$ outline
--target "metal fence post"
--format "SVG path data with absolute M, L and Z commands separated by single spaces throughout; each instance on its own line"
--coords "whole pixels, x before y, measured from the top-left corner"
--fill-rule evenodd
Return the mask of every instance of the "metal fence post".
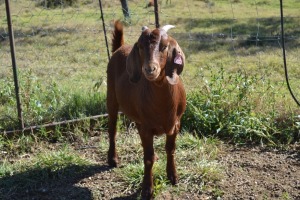
M 280 0 L 280 6 L 281 22 L 281 41 L 283 56 L 283 60 L 285 75 L 285 77 L 288 89 L 293 99 L 296 103 L 299 107 L 300 105 L 300 103 L 293 92 L 289 82 L 288 71 L 287 67 L 286 54 L 285 44 L 284 29 L 284 23 L 283 6 L 283 2 L 284 1 Z
M 159 20 L 158 8 L 158 4 L 157 0 L 154 0 L 154 8 L 155 18 L 155 22 L 156 28 L 159 28 L 160 27 Z
M 7 21 L 9 34 L 10 44 L 11 55 L 13 72 L 14 80 L 15 91 L 17 107 L 18 115 L 19 127 L 22 129 L 24 129 L 24 125 L 22 113 L 22 108 L 20 99 L 20 95 L 18 78 L 16 61 L 15 54 L 15 49 L 14 36 L 13 32 L 11 16 L 10 9 L 9 0 L 5 0 L 6 10 Z
M 107 50 L 108 60 L 110 60 L 110 55 L 109 50 L 107 37 L 105 25 L 104 17 L 103 13 L 102 4 L 101 0 L 99 0 L 99 4 L 100 8 L 101 16 L 103 28 L 105 38 L 106 46 Z

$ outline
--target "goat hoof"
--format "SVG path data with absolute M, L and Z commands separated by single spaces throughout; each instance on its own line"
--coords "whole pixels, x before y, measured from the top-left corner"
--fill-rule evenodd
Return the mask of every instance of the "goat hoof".
M 168 175 L 168 178 L 171 184 L 173 185 L 177 185 L 178 183 L 178 179 L 177 175 Z
M 108 165 L 111 167 L 117 167 L 118 165 L 118 159 L 114 158 L 112 158 L 110 159 L 109 157 L 108 161 Z
M 142 192 L 142 200 L 150 200 L 154 199 L 153 196 L 153 189 L 149 188 L 151 189 L 143 189 Z

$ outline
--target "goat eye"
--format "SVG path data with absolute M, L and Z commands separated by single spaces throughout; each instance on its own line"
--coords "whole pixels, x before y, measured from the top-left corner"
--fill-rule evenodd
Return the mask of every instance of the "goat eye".
M 162 46 L 161 51 L 164 51 L 167 47 L 168 46 Z

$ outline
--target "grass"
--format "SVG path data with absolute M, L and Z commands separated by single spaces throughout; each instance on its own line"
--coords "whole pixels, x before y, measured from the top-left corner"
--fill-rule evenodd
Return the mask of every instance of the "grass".
M 298 129 L 299 131 L 299 115 L 291 111 L 288 113 L 283 114 L 274 109 L 277 93 L 273 90 L 273 86 L 270 82 L 263 80 L 258 76 L 248 74 L 244 72 L 238 72 L 235 74 L 227 74 L 221 66 L 220 69 L 209 81 L 204 77 L 201 83 L 203 87 L 188 94 L 188 98 L 187 109 L 183 118 L 182 123 L 183 129 L 196 133 L 199 135 L 209 136 L 213 135 L 220 138 L 226 138 L 235 143 L 259 142 L 263 144 L 273 145 L 294 143 L 299 140 Z
M 102 166 L 97 160 L 99 156 L 105 160 L 107 148 L 107 137 L 102 138 L 98 143 L 91 143 L 96 146 L 97 153 L 91 151 L 93 148 L 86 151 L 81 150 L 91 142 L 91 139 L 81 140 L 85 136 L 80 136 L 81 133 L 74 131 L 72 135 L 61 137 L 59 142 L 47 144 L 48 148 L 45 148 L 45 140 L 36 135 L 24 136 L 17 140 L 5 140 L 10 141 L 14 144 L 19 144 L 22 148 L 15 146 L 8 147 L 5 143 L 2 149 L 7 153 L 1 153 L 0 174 L 1 198 L 6 199 L 26 196 L 23 192 L 39 194 L 43 189 L 46 191 L 51 190 L 59 192 L 58 187 L 65 182 L 73 182 L 84 177 L 88 177 L 86 174 L 89 169 L 90 176 L 95 172 L 98 166 L 100 172 L 100 176 L 105 176 L 104 171 L 101 171 Z M 159 197 L 169 192 L 175 193 L 179 196 L 186 193 L 202 194 L 204 192 L 218 190 L 217 183 L 222 177 L 222 168 L 217 161 L 217 157 L 222 146 L 219 140 L 208 138 L 200 139 L 189 134 L 185 133 L 180 135 L 177 140 L 176 158 L 178 173 L 180 178 L 178 187 L 171 186 L 167 179 L 165 170 L 166 166 L 166 155 L 164 149 L 164 137 L 159 137 L 155 139 L 155 149 L 159 159 L 154 166 L 154 174 L 155 196 Z M 116 185 L 123 184 L 121 195 L 126 195 L 129 193 L 139 193 L 143 174 L 143 162 L 141 158 L 143 154 L 138 134 L 131 134 L 130 138 L 127 134 L 120 134 L 118 138 L 118 142 L 117 146 L 121 163 L 120 167 L 110 171 L 115 177 L 120 177 L 116 180 Z M 99 189 L 90 186 L 91 192 L 95 195 L 93 199 L 97 199 L 97 192 Z M 70 139 L 78 138 L 72 145 L 68 144 Z M 107 182 L 105 187 L 109 187 Z M 72 194 L 71 190 L 68 195 Z M 100 190 L 100 193 L 105 192 Z
M 47 180 L 51 175 L 55 174 L 55 176 L 60 175 L 55 173 L 57 172 L 66 167 L 72 165 L 86 165 L 90 164 L 87 159 L 84 159 L 70 152 L 70 149 L 66 146 L 62 146 L 59 150 L 47 152 L 40 152 L 32 158 L 28 160 L 28 159 L 23 162 L 20 160 L 12 164 L 7 160 L 3 160 L 0 171 L 1 177 L 11 176 L 15 174 L 33 170 L 40 170 L 42 169 L 46 171 L 49 169 L 49 174 L 44 174 L 39 178 L 42 180 Z M 41 174 L 36 174 L 33 176 L 39 177 Z
M 12 160 L 11 157 L 7 157 L 1 160 L 0 169 L 1 188 L 0 197 L 2 199 L 21 198 L 25 198 L 33 194 L 40 196 L 37 194 L 46 194 L 48 190 L 52 190 L 56 187 L 68 188 L 66 186 L 77 179 L 81 180 L 83 174 L 86 175 L 96 170 L 97 165 L 89 159 L 74 153 L 74 151 L 67 145 L 62 145 L 54 150 L 44 149 L 40 151 L 35 151 L 35 155 L 23 154 L 18 160 Z M 53 197 L 56 198 L 57 194 L 53 194 Z
M 279 9 L 278 4 L 270 1 L 188 1 L 169 5 L 161 2 L 160 24 L 175 24 L 176 28 L 169 33 L 176 38 L 187 56 L 187 65 L 182 76 L 189 97 L 188 110 L 184 122 L 184 128 L 199 135 L 207 135 L 211 134 L 228 138 L 236 142 L 261 141 L 271 144 L 297 142 L 298 117 L 299 112 L 289 94 L 285 85 L 281 51 L 278 38 L 280 34 Z M 103 37 L 99 10 L 96 1 L 78 1 L 76 6 L 59 9 L 46 9 L 36 6 L 32 1 L 25 1 L 24 5 L 12 3 L 13 22 L 16 38 L 16 53 L 19 72 L 23 113 L 26 126 L 105 113 L 105 72 L 107 60 L 105 43 Z M 0 42 L 1 48 L 1 78 L 0 109 L 0 129 L 13 130 L 18 126 L 12 74 L 5 66 L 10 66 L 7 32 L 0 32 L 4 39 Z M 287 39 L 287 55 L 291 85 L 297 97 L 300 95 L 297 91 L 299 70 L 297 66 L 298 60 L 299 28 L 297 7 L 300 3 L 296 1 L 285 1 L 285 31 Z M 133 43 L 138 36 L 141 25 L 153 26 L 154 19 L 150 8 L 145 10 L 143 2 L 129 1 L 132 22 L 125 27 L 126 43 Z M 111 20 L 122 18 L 122 11 L 111 2 L 103 1 L 107 32 L 111 31 Z M 177 12 L 179 5 L 182 12 L 175 18 L 170 14 Z M 5 27 L 4 12 L 1 26 Z M 212 105 L 204 106 L 212 101 Z M 214 89 L 210 93 L 207 89 Z M 110 43 L 110 34 L 107 35 Z M 211 117 L 206 119 L 206 114 Z M 198 12 L 198 7 L 202 12 Z
M 73 94 L 67 93 L 67 91 L 59 86 L 57 82 L 53 81 L 49 82 L 49 85 L 44 86 L 44 82 L 34 75 L 32 71 L 30 71 L 23 75 L 20 81 L 20 86 L 23 112 L 24 122 L 26 126 L 47 123 L 54 121 L 59 121 L 78 118 L 81 117 L 91 116 L 105 113 L 106 111 L 105 95 L 98 91 L 103 88 L 103 81 L 99 81 L 87 91 L 83 93 L 78 91 L 74 92 Z M 1 107 L 4 114 L 0 119 L 0 129 L 14 129 L 17 125 L 17 120 L 10 116 L 12 114 L 16 115 L 16 103 L 14 100 L 15 96 L 13 83 L 7 78 L 0 81 L 3 85 L 0 99 L 5 106 Z

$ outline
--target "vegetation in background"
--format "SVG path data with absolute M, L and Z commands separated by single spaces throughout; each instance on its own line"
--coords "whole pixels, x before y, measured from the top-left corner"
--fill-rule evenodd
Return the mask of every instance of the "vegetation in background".
M 98 82 L 97 88 L 89 90 L 90 92 L 85 91 L 80 93 L 69 94 L 60 87 L 58 85 L 55 81 L 51 81 L 46 87 L 41 80 L 30 72 L 21 76 L 20 85 L 23 114 L 25 126 L 49 123 L 55 121 L 59 121 L 102 114 L 106 112 L 106 108 L 105 95 L 98 91 L 102 84 Z M 1 80 L 0 84 L 1 88 L 0 93 L 0 103 L 6 107 L 0 107 L 7 115 L 0 118 L 0 130 L 5 129 L 7 130 L 16 128 L 18 124 L 17 119 L 10 118 L 10 116 L 17 115 L 14 88 L 13 82 L 6 78 Z
M 204 76 L 200 83 L 200 87 L 189 91 L 187 102 L 187 109 L 182 120 L 182 128 L 186 131 L 202 136 L 214 136 L 237 143 L 246 143 L 251 142 L 271 145 L 282 144 L 288 144 L 299 140 L 299 129 L 300 119 L 296 112 L 282 113 L 275 108 L 278 92 L 273 89 L 276 88 L 270 81 L 261 79 L 258 75 L 250 75 L 243 71 L 239 71 L 234 74 L 227 73 L 222 66 L 215 73 L 211 67 L 211 75 L 210 79 Z M 30 125 L 46 123 L 53 121 L 59 121 L 103 114 L 106 112 L 105 99 L 105 95 L 97 90 L 104 85 L 102 82 L 97 83 L 95 88 L 89 93 L 84 92 L 71 95 L 64 95 L 55 82 L 53 82 L 45 88 L 36 77 L 30 73 L 23 77 L 21 84 L 23 105 L 23 111 L 26 125 Z M 13 85 L 6 79 L 2 79 L 5 86 L 1 91 L 0 101 L 6 104 L 15 104 L 14 100 Z M 4 117 L 2 120 L 3 127 L 9 127 L 14 128 L 17 124 L 17 120 L 8 120 Z M 125 118 L 123 123 L 127 123 Z M 13 110 L 10 112 L 17 112 Z
M 187 103 L 187 109 L 183 117 L 182 124 L 183 129 L 189 132 L 194 133 L 200 136 L 213 136 L 237 143 L 246 143 L 251 142 L 270 145 L 287 144 L 299 141 L 300 120 L 300 116 L 292 112 L 283 115 L 274 107 L 278 93 L 274 89 L 275 87 L 268 81 L 261 79 L 256 75 L 249 75 L 241 70 L 234 74 L 229 74 L 224 71 L 223 67 L 220 67 L 220 70 L 212 74 L 211 79 L 203 78 L 200 88 L 196 89 L 188 94 Z
M 182 123 L 184 129 L 195 134 L 208 136 L 212 135 L 239 143 L 256 142 L 275 144 L 295 142 L 299 139 L 299 110 L 291 107 L 294 103 L 288 95 L 283 76 L 281 52 L 278 38 L 280 34 L 279 14 L 277 9 L 278 3 L 273 5 L 270 1 L 234 1 L 229 3 L 222 1 L 194 1 L 187 3 L 182 3 L 182 14 L 172 18 L 168 16 L 162 15 L 160 24 L 171 23 L 176 24 L 176 29 L 169 31 L 178 41 L 184 50 L 187 57 L 187 65 L 182 77 L 187 89 L 188 99 L 187 110 Z M 95 39 L 99 39 L 92 33 L 84 31 L 91 26 L 99 26 L 99 19 L 93 11 L 99 2 L 91 2 L 86 6 L 80 7 L 82 14 L 72 18 L 73 9 L 66 8 L 65 15 L 71 16 L 61 27 L 54 24 L 60 24 L 60 9 L 47 10 L 37 7 L 33 12 L 40 12 L 40 22 L 28 10 L 18 14 L 18 20 L 13 21 L 17 34 L 21 31 L 29 34 L 29 37 L 16 37 L 17 60 L 20 66 L 20 88 L 24 119 L 27 126 L 100 114 L 105 112 L 105 70 L 107 60 L 102 56 L 100 61 L 98 57 L 99 50 L 95 43 Z M 12 75 L 4 70 L 1 74 L 0 87 L 0 130 L 11 130 L 17 128 L 17 116 L 13 81 L 11 79 Z M 295 36 L 299 35 L 297 15 L 294 9 L 299 3 L 289 1 L 285 3 L 287 13 L 285 31 L 288 37 L 287 44 L 289 60 L 294 61 L 298 55 L 296 46 L 300 40 Z M 141 14 L 145 12 L 145 7 L 135 6 L 129 1 L 133 23 L 126 30 L 126 42 L 130 43 L 136 39 L 129 31 L 139 30 Z M 122 16 L 122 11 L 104 0 L 105 20 L 109 21 L 109 12 L 117 13 L 112 17 Z M 167 12 L 175 12 L 179 5 L 175 4 L 170 5 L 161 4 L 162 9 Z M 289 71 L 292 78 L 299 73 L 295 63 L 291 61 Z M 0 44 L 4 51 L 9 39 L 5 36 Z M 248 13 L 247 17 L 232 18 L 228 13 L 238 17 L 243 12 Z M 22 51 L 27 52 L 26 59 L 19 59 Z M 19 4 L 12 4 L 15 10 L 22 10 Z M 202 9 L 201 16 L 195 11 L 194 6 Z M 297 82 L 294 78 L 291 82 L 293 88 L 297 88 Z M 100 50 L 102 55 L 106 55 L 104 46 Z M 49 0 L 46 2 L 56 4 L 54 0 Z M 48 59 L 50 53 L 55 59 Z M 77 1 L 81 4 L 89 1 Z M 47 15 L 53 15 L 50 21 Z M 71 7 L 75 1 L 70 1 Z M 101 38 L 98 43 L 104 43 Z M 22 26 L 22 31 L 17 29 Z

